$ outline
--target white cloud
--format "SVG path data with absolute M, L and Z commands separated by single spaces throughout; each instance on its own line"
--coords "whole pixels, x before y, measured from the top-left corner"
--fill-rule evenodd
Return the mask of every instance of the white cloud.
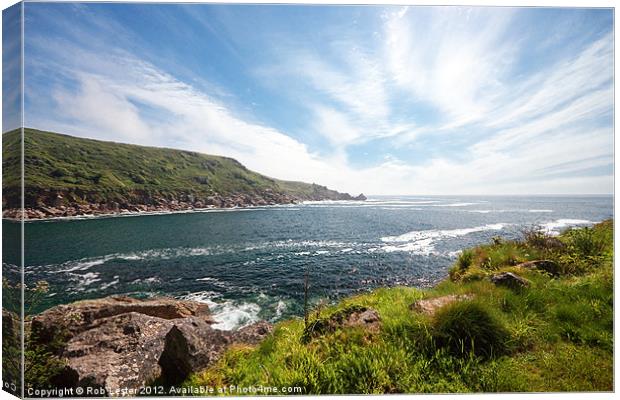
M 56 92 L 54 98 L 64 116 L 87 124 L 87 126 L 95 127 L 99 136 L 109 139 L 124 140 L 129 139 L 133 142 L 144 141 L 149 133 L 150 128 L 139 116 L 137 107 L 126 98 L 117 92 L 105 87 L 96 77 L 85 75 L 80 78 L 81 85 L 78 93 L 69 93 L 65 91 Z
M 508 27 L 512 12 L 508 9 L 446 7 L 426 8 L 412 7 L 389 14 L 386 18 L 386 41 L 385 56 L 388 67 L 395 82 L 416 97 L 429 102 L 436 106 L 445 116 L 447 125 L 454 126 L 477 120 L 490 108 L 501 86 L 499 81 L 515 53 L 515 46 L 500 42 Z
M 40 128 L 72 134 L 142 144 L 180 148 L 234 157 L 249 168 L 276 178 L 320 183 L 342 191 L 389 194 L 582 193 L 612 192 L 613 180 L 608 172 L 587 176 L 612 164 L 613 127 L 600 120 L 610 115 L 613 105 L 612 37 L 608 35 L 570 56 L 518 81 L 510 80 L 509 67 L 520 52 L 518 41 L 503 41 L 512 21 L 512 11 L 503 9 L 412 8 L 385 15 L 385 48 L 372 50 L 368 44 L 340 40 L 328 45 L 332 57 L 325 57 L 308 49 L 288 50 L 285 60 L 272 60 L 278 65 L 262 67 L 259 77 L 268 77 L 278 91 L 293 83 L 297 101 L 306 106 L 313 118 L 306 129 L 329 139 L 332 150 L 318 152 L 285 132 L 241 114 L 226 101 L 162 71 L 158 66 L 118 49 L 100 45 L 89 47 L 34 39 L 31 45 L 47 47 L 47 68 L 76 81 L 76 88 L 60 85 L 54 89 L 55 113 L 29 115 L 29 120 Z M 420 161 L 406 155 L 407 144 L 420 140 L 449 139 L 457 134 L 472 137 L 459 151 L 458 161 L 451 152 Z M 400 150 L 399 157 L 374 157 L 385 160 L 376 165 L 354 168 L 347 158 L 347 148 L 373 140 L 383 140 Z M 402 104 L 426 103 L 439 110 L 440 122 L 421 123 L 402 111 Z

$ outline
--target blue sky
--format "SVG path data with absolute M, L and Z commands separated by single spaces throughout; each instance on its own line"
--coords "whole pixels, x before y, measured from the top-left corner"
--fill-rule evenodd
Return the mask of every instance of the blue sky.
M 613 185 L 613 11 L 592 9 L 345 6 L 278 6 L 171 4 L 63 4 L 25 3 L 25 126 L 92 138 L 192 150 L 234 157 L 253 170 L 278 178 L 320 183 L 339 190 L 375 194 L 459 194 L 612 193 Z

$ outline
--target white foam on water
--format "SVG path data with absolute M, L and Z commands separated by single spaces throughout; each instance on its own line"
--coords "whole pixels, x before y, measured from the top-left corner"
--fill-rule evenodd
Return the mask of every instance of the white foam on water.
M 90 272 L 84 274 L 72 274 L 71 280 L 76 282 L 74 290 L 77 292 L 81 292 L 86 290 L 88 285 L 89 286 L 101 280 L 98 273 Z
M 494 230 L 501 230 L 508 224 L 500 223 L 492 224 L 470 228 L 466 228 L 447 230 L 436 230 L 414 231 L 396 236 L 387 236 L 380 239 L 387 243 L 395 243 L 381 247 L 381 250 L 388 252 L 402 251 L 416 254 L 425 255 L 435 254 L 435 250 L 434 246 L 437 241 L 448 238 L 453 238 L 467 235 L 473 233 Z
M 279 300 L 276 306 L 275 314 L 274 318 L 271 319 L 273 320 L 277 320 L 282 316 L 284 311 L 286 311 L 287 307 L 287 305 L 283 300 Z
M 235 330 L 259 321 L 259 315 L 261 308 L 258 304 L 245 302 L 240 303 L 230 300 L 219 302 L 213 300 L 222 297 L 219 293 L 208 291 L 202 291 L 189 294 L 182 297 L 183 299 L 201 302 L 208 305 L 212 316 L 215 323 L 211 326 L 215 329 L 224 330 Z
M 415 207 L 405 206 L 403 207 L 381 207 L 379 208 L 383 210 L 400 211 L 424 211 L 424 209 Z
M 206 256 L 214 254 L 212 249 L 203 247 L 189 248 L 179 247 L 181 248 L 173 248 L 153 249 L 129 253 L 115 253 L 99 257 L 87 258 L 76 260 L 67 261 L 60 264 L 53 264 L 41 266 L 34 266 L 34 268 L 48 270 L 49 273 L 69 273 L 77 271 L 84 271 L 96 266 L 102 265 L 110 261 L 116 260 L 135 261 L 158 259 L 162 260 L 186 257 Z M 232 252 L 236 250 L 229 249 L 220 253 Z
M 65 272 L 68 273 L 76 271 L 87 270 L 95 266 L 103 264 L 108 261 L 108 257 L 101 257 L 103 258 L 87 259 L 79 260 L 75 261 L 71 261 L 61 264 L 61 266 L 65 266 L 67 268 L 54 271 L 52 272 L 59 273 Z
M 458 203 L 442 204 L 432 205 L 435 207 L 462 207 L 480 204 L 479 202 L 456 202 Z
M 457 251 L 452 251 L 447 253 L 447 256 L 451 258 L 455 258 L 459 256 L 462 252 L 462 250 L 455 250 Z
M 246 303 L 236 304 L 233 302 L 230 301 L 218 304 L 210 305 L 213 313 L 213 319 L 217 322 L 211 326 L 215 329 L 226 330 L 231 330 L 238 329 L 259 321 L 260 319 L 258 315 L 261 309 L 260 306 L 254 303 Z
M 113 280 L 107 283 L 100 286 L 99 290 L 104 290 L 119 283 L 119 276 L 117 275 L 113 277 Z
M 586 225 L 590 225 L 596 223 L 588 220 L 576 219 L 559 219 L 554 221 L 553 221 L 542 224 L 541 229 L 545 232 L 550 235 L 555 236 L 560 235 L 562 228 L 565 228 L 573 226 Z
M 233 288 L 233 286 L 216 278 L 210 277 L 205 277 L 201 278 L 197 278 L 196 281 L 200 281 L 209 282 L 211 285 L 225 289 L 229 289 Z
M 522 210 L 516 209 L 502 209 L 492 210 L 486 209 L 483 209 L 479 210 L 463 210 L 470 213 L 480 213 L 484 214 L 489 213 L 511 213 L 509 212 L 518 213 L 524 212 L 529 213 L 551 213 L 554 211 L 550 209 L 530 209 L 526 210 L 520 209 Z

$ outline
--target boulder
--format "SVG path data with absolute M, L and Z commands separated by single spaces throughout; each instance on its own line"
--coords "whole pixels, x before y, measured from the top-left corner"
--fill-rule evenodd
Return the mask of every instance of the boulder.
M 59 356 L 66 361 L 66 367 L 60 375 L 54 378 L 54 383 L 62 387 L 88 387 L 106 390 L 106 395 L 120 395 L 121 390 L 137 390 L 162 375 L 158 361 L 164 347 L 164 337 L 173 325 L 174 321 L 133 312 L 127 313 L 99 319 L 88 329 L 71 338 Z
M 166 383 L 173 385 L 182 382 L 192 372 L 204 369 L 219 359 L 228 346 L 235 343 L 256 344 L 263 340 L 272 331 L 273 326 L 265 321 L 261 321 L 236 331 L 223 331 L 214 329 L 200 318 L 194 317 L 176 321 L 165 337 L 165 345 L 159 361 L 162 371 L 162 376 Z
M 190 373 L 206 368 L 218 359 L 230 345 L 236 343 L 257 344 L 272 331 L 272 324 L 262 321 L 236 331 L 225 331 L 213 329 L 208 307 L 202 303 L 164 298 L 144 300 L 116 296 L 95 300 L 88 300 L 55 307 L 33 318 L 31 338 L 43 346 L 66 364 L 64 370 L 49 381 L 55 386 L 71 388 L 80 387 L 90 387 L 110 396 L 123 395 L 123 391 L 136 391 L 155 380 L 171 384 L 181 383 Z M 12 321 L 5 321 L 7 327 Z
M 168 384 L 177 384 L 181 382 L 192 372 L 206 367 L 218 359 L 222 352 L 231 342 L 230 336 L 227 332 L 213 329 L 210 325 L 199 319 L 193 318 L 188 318 L 175 323 L 165 336 L 165 344 L 159 360 L 162 370 L 162 374 Z
M 524 269 L 533 269 L 546 272 L 553 276 L 558 276 L 560 273 L 560 269 L 559 265 L 555 261 L 549 260 L 533 260 L 535 261 L 530 261 L 518 264 L 517 267 L 520 267 Z
M 505 272 L 493 276 L 489 279 L 497 286 L 503 286 L 508 287 L 512 289 L 518 289 L 522 288 L 529 287 L 530 283 L 528 280 L 520 276 L 510 272 Z
M 123 296 L 112 296 L 100 299 L 80 301 L 66 305 L 60 305 L 52 308 L 34 317 L 32 321 L 32 338 L 42 344 L 50 343 L 60 338 L 65 341 L 80 333 L 92 328 L 100 319 L 131 312 L 137 313 L 163 319 L 173 319 L 200 316 L 208 322 L 212 322 L 207 305 L 199 302 L 161 297 L 144 300 Z
M 475 297 L 471 294 L 464 294 L 462 295 L 449 295 L 428 299 L 419 300 L 410 305 L 410 309 L 430 316 L 435 314 L 436 310 L 448 304 L 453 303 L 458 301 L 469 300 Z

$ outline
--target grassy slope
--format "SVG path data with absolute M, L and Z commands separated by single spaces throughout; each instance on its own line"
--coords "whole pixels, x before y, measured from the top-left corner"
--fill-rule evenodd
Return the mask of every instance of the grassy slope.
M 564 233 L 558 240 L 532 234 L 523 242 L 498 242 L 475 248 L 473 258 L 465 252 L 452 271 L 453 280 L 447 280 L 430 290 L 401 287 L 380 289 L 371 293 L 345 299 L 336 306 L 320 311 L 321 318 L 354 305 L 370 306 L 379 311 L 383 324 L 380 334 L 372 334 L 357 328 L 344 329 L 318 337 L 305 344 L 300 339 L 303 333 L 303 320 L 290 320 L 278 324 L 273 335 L 257 347 L 238 347 L 229 351 L 217 365 L 190 378 L 185 385 L 302 386 L 304 393 L 379 393 L 537 391 L 612 391 L 613 384 L 613 224 L 609 220 L 591 229 L 578 229 Z M 433 318 L 411 311 L 409 306 L 418 299 L 465 293 L 475 294 L 475 299 L 442 307 Z M 501 270 L 513 271 L 532 281 L 529 289 L 513 290 L 493 285 L 485 276 Z M 562 272 L 556 279 L 543 272 L 516 269 L 514 263 L 541 258 L 552 259 L 560 264 Z M 464 327 L 467 332 L 476 331 L 472 338 L 474 349 L 460 341 Z M 458 346 L 450 346 L 450 335 Z
M 86 139 L 30 129 L 26 129 L 24 141 L 25 153 L 26 201 L 34 199 L 42 192 L 53 191 L 78 193 L 73 200 L 77 201 L 86 194 L 90 201 L 116 201 L 136 192 L 165 197 L 169 199 L 189 194 L 202 197 L 217 193 L 224 196 L 242 193 L 255 193 L 267 190 L 303 198 L 338 198 L 341 194 L 318 185 L 276 180 L 249 170 L 234 159 L 185 151 L 141 146 Z M 19 188 L 19 130 L 3 134 L 4 188 L 10 194 Z

